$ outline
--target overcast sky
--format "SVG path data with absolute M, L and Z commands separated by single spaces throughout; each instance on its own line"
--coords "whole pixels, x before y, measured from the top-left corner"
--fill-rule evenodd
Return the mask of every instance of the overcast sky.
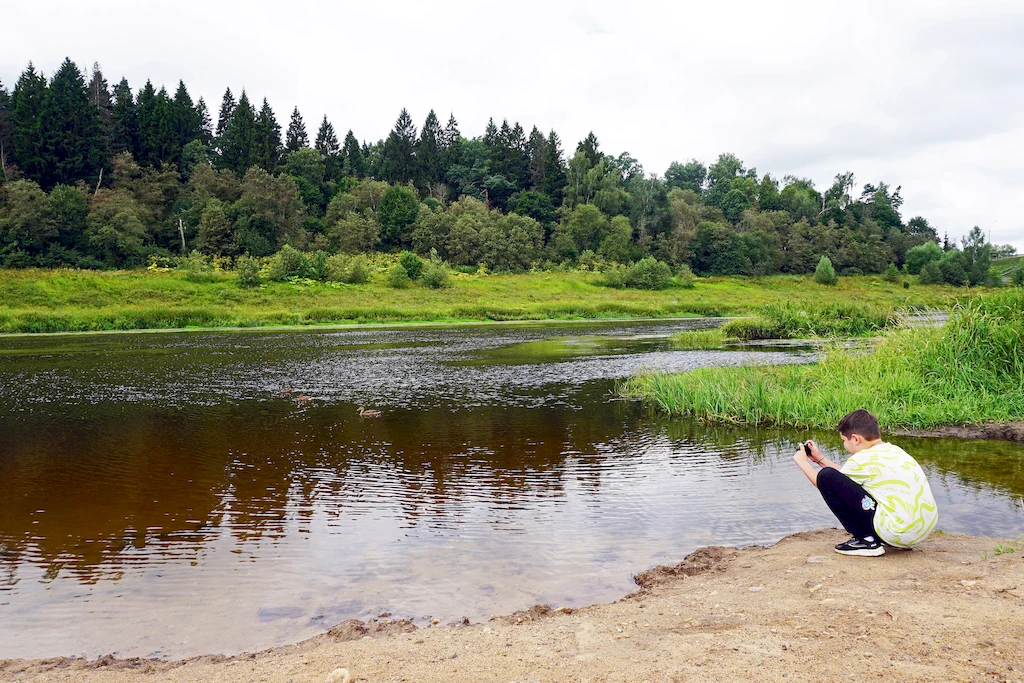
M 171 89 L 183 78 L 194 99 L 204 96 L 215 118 L 226 85 L 258 102 L 266 96 L 284 127 L 294 105 L 300 108 L 312 137 L 324 113 L 342 136 L 350 127 L 361 141 L 384 138 L 402 107 L 407 107 L 419 127 L 431 107 L 444 122 L 452 111 L 467 138 L 481 134 L 489 116 L 558 132 L 568 153 L 592 129 L 605 153 L 631 152 L 649 172 L 663 173 L 671 161 L 695 158 L 710 164 L 720 152 L 733 152 L 760 173 L 809 177 L 824 191 L 838 172 L 854 171 L 858 183 L 902 185 L 904 218 L 922 214 L 942 233 L 959 236 L 978 224 L 998 243 L 1011 243 L 1024 253 L 1024 212 L 1020 207 L 1024 177 L 1024 2 L 740 2 L 716 3 L 526 0 L 515 2 L 311 2 L 122 1 L 4 3 L 0 79 L 10 89 L 30 59 L 49 77 L 67 55 L 84 69 L 98 61 L 111 87 L 124 75 L 136 91 L 148 78 Z

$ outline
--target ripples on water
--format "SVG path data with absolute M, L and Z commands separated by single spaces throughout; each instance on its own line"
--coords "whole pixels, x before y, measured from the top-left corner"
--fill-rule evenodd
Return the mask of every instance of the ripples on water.
M 807 351 L 672 351 L 665 336 L 694 322 L 279 333 L 220 333 L 3 339 L 0 348 L 0 622 L 0 657 L 83 654 L 188 656 L 203 652 L 232 652 L 297 641 L 347 618 L 371 618 L 386 610 L 399 617 L 479 620 L 541 602 L 574 606 L 616 599 L 632 588 L 631 574 L 655 564 L 675 562 L 700 545 L 766 543 L 797 530 L 835 523 L 789 459 L 795 443 L 808 434 L 712 428 L 671 420 L 615 396 L 615 381 L 643 369 L 683 370 L 716 365 L 805 361 Z M 1010 443 L 896 440 L 928 466 L 947 531 L 1013 535 L 1023 518 L 1014 500 L 1024 489 L 1020 447 Z M 314 399 L 304 406 L 279 391 L 284 385 Z M 380 419 L 359 420 L 357 405 L 382 409 Z M 816 437 L 838 454 L 838 442 L 828 433 Z

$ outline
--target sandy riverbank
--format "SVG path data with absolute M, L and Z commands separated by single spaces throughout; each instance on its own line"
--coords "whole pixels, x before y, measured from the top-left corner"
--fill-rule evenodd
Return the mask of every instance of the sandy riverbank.
M 643 588 L 615 603 L 576 610 L 532 610 L 478 624 L 441 626 L 423 629 L 384 618 L 375 623 L 346 622 L 323 635 L 295 645 L 234 657 L 207 656 L 175 663 L 138 660 L 9 660 L 0 662 L 0 679 L 26 681 L 325 681 L 336 668 L 346 667 L 354 681 L 690 681 L 780 680 L 1024 681 L 1024 551 L 994 555 L 999 539 L 938 534 L 913 552 L 892 551 L 882 558 L 851 558 L 832 553 L 832 545 L 846 537 L 838 530 L 797 533 L 768 548 L 706 548 L 691 554 L 681 566 L 656 568 L 637 576 Z

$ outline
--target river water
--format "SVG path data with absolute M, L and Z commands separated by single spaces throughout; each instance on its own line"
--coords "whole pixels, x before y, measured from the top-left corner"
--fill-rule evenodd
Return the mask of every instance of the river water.
M 81 655 L 184 657 L 213 652 L 231 653 L 296 642 L 346 619 L 377 617 L 478 621 L 540 603 L 572 607 L 617 599 L 634 588 L 631 575 L 657 564 L 674 563 L 702 544 L 769 544 L 792 531 L 836 525 L 824 504 L 790 460 L 799 440 L 815 437 L 836 460 L 842 448 L 833 434 L 707 427 L 671 418 L 615 395 L 616 382 L 636 372 L 756 363 L 807 362 L 812 353 L 804 348 L 676 352 L 666 339 L 674 331 L 715 321 L 687 321 L 319 331 L 264 331 L 1 338 L 0 343 L 0 658 Z M 926 466 L 940 509 L 941 530 L 992 535 L 1019 535 L 1024 527 L 1024 447 L 1011 443 L 893 438 Z M 358 406 L 382 411 L 381 417 L 360 419 Z

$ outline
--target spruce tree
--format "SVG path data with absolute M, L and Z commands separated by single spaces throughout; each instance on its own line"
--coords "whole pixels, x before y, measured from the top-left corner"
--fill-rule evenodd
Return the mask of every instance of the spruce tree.
M 223 137 L 227 129 L 228 123 L 236 108 L 236 103 L 233 94 L 228 86 L 223 96 L 217 124 L 215 131 L 215 136 L 218 141 Z
M 89 94 L 90 102 L 96 110 L 100 126 L 103 166 L 109 171 L 109 160 L 112 154 L 115 125 L 113 104 L 107 81 L 103 76 L 98 63 L 94 63 L 91 80 L 89 84 Z
M 407 110 L 403 107 L 392 131 L 384 143 L 381 174 L 382 179 L 393 184 L 403 185 L 412 180 L 415 173 L 415 158 L 414 153 L 417 135 L 415 127 Z
M 281 129 L 267 100 L 264 97 L 261 108 L 254 122 L 254 151 L 253 163 L 271 173 L 275 172 L 280 161 L 281 151 Z
M 577 144 L 576 152 L 583 152 L 588 161 L 588 168 L 593 168 L 597 163 L 603 159 L 603 155 L 599 149 L 599 143 L 593 132 L 590 132 L 586 138 Z
M 304 121 L 296 106 L 292 113 L 286 136 L 286 142 L 285 147 L 288 152 L 293 152 L 303 148 L 308 147 L 308 137 Z
M 128 150 L 137 160 L 139 156 L 138 141 L 139 134 L 136 105 L 133 93 L 127 80 L 123 78 L 114 89 L 113 123 L 114 129 L 111 145 L 111 154 L 116 155 Z
M 417 185 L 422 190 L 429 190 L 430 186 L 442 181 L 441 154 L 440 146 L 444 134 L 434 111 L 430 110 L 426 119 L 415 149 L 415 154 L 418 168 L 417 177 Z
M 531 179 L 530 168 L 530 160 L 528 150 L 528 143 L 522 126 L 516 121 L 508 138 L 505 176 L 520 190 L 529 188 Z
M 254 165 L 255 114 L 245 91 L 243 90 L 230 118 L 227 123 L 221 142 L 222 156 L 223 165 L 240 176 L 244 175 L 248 168 Z
M 442 168 L 441 173 L 443 180 L 447 180 L 447 174 L 449 169 L 458 162 L 460 153 L 460 146 L 461 134 L 459 130 L 457 122 L 452 112 L 444 130 L 441 146 L 441 164 Z
M 208 147 L 212 146 L 214 139 L 214 130 L 209 111 L 204 99 L 200 97 L 196 104 L 195 111 L 196 118 L 199 123 L 200 136 L 199 139 L 204 146 Z
M 180 160 L 181 147 L 178 143 L 179 137 L 174 104 L 165 87 L 161 87 L 156 96 L 156 102 L 154 112 L 154 121 L 156 140 L 156 158 L 150 162 L 155 168 L 167 163 L 173 163 L 177 164 Z
M 136 105 L 136 116 L 138 131 L 138 139 L 136 161 L 142 165 L 154 165 L 159 157 L 158 116 L 157 93 L 151 81 L 147 80 L 146 84 L 139 92 Z
M 349 130 L 345 138 L 342 151 L 343 163 L 343 175 L 363 179 L 367 174 L 367 163 L 360 146 L 352 131 Z
M 12 148 L 10 155 L 10 162 L 17 166 L 25 177 L 40 182 L 43 172 L 43 138 L 41 124 L 41 115 L 47 91 L 47 83 L 45 77 L 36 71 L 31 61 L 18 80 L 11 95 L 10 108 L 10 117 Z
M 7 172 L 8 159 L 12 146 L 11 138 L 12 128 L 10 120 L 10 96 L 0 80 L 0 174 L 5 182 L 9 179 Z
M 534 125 L 527 143 L 527 154 L 529 159 L 530 189 L 539 190 L 542 188 L 545 175 L 547 142 L 544 136 L 535 125 Z
M 554 130 L 551 130 L 546 144 L 544 178 L 540 189 L 551 198 L 556 207 L 561 204 L 567 182 L 565 162 L 562 151 L 560 139 Z
M 325 115 L 319 129 L 315 143 L 315 147 L 320 153 L 325 162 L 326 174 L 329 179 L 336 180 L 340 179 L 342 172 L 342 166 L 340 156 L 340 146 L 334 128 Z
M 43 140 L 43 172 L 40 184 L 46 189 L 58 184 L 72 184 L 77 180 L 84 180 L 89 183 L 94 182 L 104 161 L 100 125 L 98 113 L 91 103 L 84 75 L 70 59 L 66 58 L 50 82 L 40 117 Z

